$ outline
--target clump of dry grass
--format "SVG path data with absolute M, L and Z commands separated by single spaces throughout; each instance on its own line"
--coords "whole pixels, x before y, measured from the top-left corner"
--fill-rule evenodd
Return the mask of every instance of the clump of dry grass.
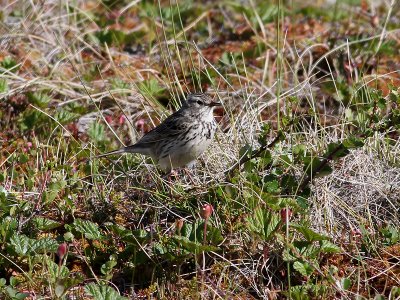
M 386 22 L 376 27 L 380 32 L 363 39 L 353 35 L 357 28 L 338 28 L 340 35 L 350 34 L 357 40 L 350 42 L 332 36 L 336 45 L 332 50 L 327 39 L 334 25 L 305 16 L 290 25 L 290 17 L 265 24 L 256 6 L 247 9 L 239 7 L 202 6 L 200 16 L 184 24 L 174 4 L 164 10 L 162 17 L 157 15 L 163 8 L 134 1 L 116 11 L 103 3 L 86 2 L 40 3 L 16 1 L 5 6 L 3 16 L 0 63 L 10 56 L 17 61 L 18 73 L 0 66 L 0 79 L 7 82 L 8 89 L 0 93 L 5 118 L 1 120 L 0 142 L 6 146 L 1 151 L 2 189 L 16 198 L 7 198 L 3 209 L 14 208 L 1 216 L 1 223 L 20 222 L 16 233 L 38 238 L 47 235 L 63 240 L 65 231 L 78 218 L 93 222 L 96 229 L 109 239 L 105 242 L 76 237 L 71 241 L 70 256 L 63 267 L 80 272 L 85 276 L 78 289 L 90 280 L 116 287 L 115 282 L 126 282 L 120 290 L 127 295 L 190 297 L 201 295 L 205 298 L 274 298 L 291 288 L 291 279 L 297 284 L 315 281 L 329 286 L 331 295 L 340 290 L 344 298 L 348 295 L 324 269 L 324 257 L 319 268 L 307 279 L 298 274 L 282 259 L 282 251 L 289 249 L 292 241 L 284 241 L 285 228 L 272 240 L 258 239 L 249 228 L 247 219 L 254 211 L 251 201 L 257 201 L 257 208 L 269 209 L 263 194 L 263 181 L 251 182 L 248 175 L 269 176 L 271 167 L 248 174 L 244 170 L 231 182 L 225 172 L 240 159 L 239 154 L 243 146 L 260 147 L 259 138 L 265 124 L 273 124 L 266 140 L 274 140 L 278 128 L 284 128 L 286 139 L 271 149 L 274 161 L 284 155 L 293 158 L 292 148 L 302 144 L 312 155 L 321 156 L 329 143 L 341 141 L 354 133 L 345 114 L 355 107 L 340 93 L 349 92 L 350 99 L 362 85 L 375 84 L 370 78 L 379 77 L 379 88 L 383 78 L 396 79 L 397 70 L 390 70 L 390 59 L 384 74 L 360 74 L 356 63 L 369 56 L 362 52 L 370 49 L 350 47 L 380 38 L 396 41 L 394 28 L 386 36 Z M 376 134 L 361 148 L 336 161 L 330 175 L 313 180 L 311 197 L 304 215 L 296 215 L 296 221 L 310 222 L 312 228 L 342 245 L 342 237 L 365 228 L 372 234 L 389 222 L 399 229 L 400 170 L 398 166 L 400 151 L 399 141 L 382 142 L 386 136 Z M 136 141 L 143 132 L 155 126 L 177 107 L 186 93 L 199 90 L 209 92 L 222 100 L 225 110 L 217 112 L 220 126 L 216 139 L 205 154 L 200 158 L 190 178 L 182 176 L 172 180 L 161 174 L 150 160 L 136 154 L 104 160 L 91 159 L 92 155 Z M 199 220 L 199 209 L 204 202 L 212 202 L 216 210 L 209 223 L 223 238 L 213 250 L 179 256 L 183 252 L 173 242 L 177 235 L 177 219 L 191 226 Z M 29 269 L 26 260 L 10 251 L 8 261 L 12 261 L 8 270 L 0 272 L 8 281 L 13 273 L 22 279 L 22 285 L 46 296 L 53 295 L 51 283 L 44 280 L 34 286 L 29 283 L 34 278 L 42 279 L 48 275 L 47 266 Z M 34 108 L 49 119 L 24 131 L 19 128 L 27 110 L 32 109 L 25 92 L 42 92 L 51 96 L 48 107 Z M 118 44 L 100 42 L 98 37 L 118 28 L 125 34 L 141 33 L 136 49 L 127 49 Z M 51 123 L 55 114 L 70 107 L 83 108 L 79 117 L 65 125 Z M 55 229 L 30 231 L 29 219 L 37 214 L 61 225 Z M 347 266 L 337 280 L 353 274 L 352 253 L 345 245 L 343 253 L 331 259 L 344 262 Z M 372 257 L 379 272 L 368 271 L 367 278 L 382 278 L 381 274 L 392 274 L 383 255 L 379 259 Z M 64 178 L 66 183 L 52 203 L 43 203 L 41 196 Z M 303 164 L 289 163 L 284 172 L 294 173 L 299 181 L 304 175 Z M 105 133 L 101 141 L 87 134 L 93 124 L 101 125 Z M 111 256 L 118 265 L 106 276 L 101 269 Z M 0 245 L 1 253 L 11 248 L 6 236 L 1 236 L 8 246 Z M 119 235 L 109 229 L 116 224 L 125 231 Z M 394 259 L 397 247 L 383 249 Z M 295 199 L 297 195 L 278 194 L 273 197 Z M 173 17 L 179 18 L 182 31 L 168 27 L 180 24 Z M 366 60 L 368 66 L 378 73 L 380 69 Z M 334 92 L 323 85 L 328 82 L 334 85 Z M 137 252 L 145 263 L 135 263 Z M 289 119 L 298 126 L 283 126 Z M 140 238 L 129 234 L 142 230 Z M 228 189 L 237 193 L 231 200 Z M 362 32 L 372 34 L 369 27 Z
M 311 198 L 311 217 L 314 226 L 323 232 L 337 238 L 341 236 L 344 230 L 347 234 L 353 230 L 359 230 L 360 226 L 374 230 L 383 225 L 389 223 L 399 226 L 400 176 L 400 168 L 381 159 L 380 155 L 375 151 L 366 151 L 366 149 L 359 149 L 352 152 L 335 166 L 333 173 L 323 178 L 315 180 L 313 187 L 314 194 Z

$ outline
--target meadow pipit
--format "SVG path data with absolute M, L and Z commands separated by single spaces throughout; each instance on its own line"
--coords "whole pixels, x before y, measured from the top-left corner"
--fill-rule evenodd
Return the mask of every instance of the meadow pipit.
M 143 136 L 138 142 L 130 146 L 103 154 L 98 157 L 114 154 L 125 153 L 138 153 L 152 157 L 165 172 L 169 172 L 173 169 L 192 165 L 197 158 L 204 152 L 211 142 L 214 136 L 217 126 L 213 116 L 213 111 L 214 107 L 222 105 L 218 102 L 214 102 L 211 97 L 203 93 L 188 94 L 187 100 L 178 111 L 169 116 L 166 120 Z

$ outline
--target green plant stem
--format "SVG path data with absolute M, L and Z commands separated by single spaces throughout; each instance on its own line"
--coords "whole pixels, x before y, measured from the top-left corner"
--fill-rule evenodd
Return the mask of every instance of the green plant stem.
M 338 146 L 331 151 L 317 167 L 313 170 L 312 169 L 312 173 L 305 178 L 300 185 L 298 191 L 302 192 L 305 188 L 320 171 L 333 159 L 336 153 L 344 149 L 346 147 L 342 144 L 339 144 Z
M 241 165 L 242 165 L 250 160 L 260 156 L 262 152 L 273 147 L 280 141 L 281 141 L 284 136 L 283 132 L 279 130 L 278 134 L 272 142 L 268 144 L 262 145 L 259 149 L 255 151 L 249 156 L 246 155 L 247 153 L 241 157 L 241 159 L 230 168 L 225 174 L 228 180 L 230 179 L 236 169 L 239 169 Z
M 205 246 L 207 239 L 206 240 L 207 231 L 207 224 L 208 218 L 206 218 L 204 222 L 204 226 L 203 237 L 203 243 Z

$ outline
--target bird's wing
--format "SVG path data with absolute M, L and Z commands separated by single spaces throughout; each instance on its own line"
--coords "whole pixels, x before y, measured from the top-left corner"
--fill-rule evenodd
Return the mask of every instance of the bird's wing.
M 115 154 L 130 152 L 135 153 L 139 153 L 152 156 L 157 157 L 157 144 L 163 141 L 173 139 L 177 136 L 186 132 L 191 124 L 191 119 L 180 111 L 177 111 L 166 119 L 159 125 L 150 131 L 146 134 L 136 143 L 127 147 L 100 155 L 99 157 Z
M 153 144 L 168 139 L 172 139 L 177 136 L 184 133 L 189 128 L 190 124 L 190 118 L 182 114 L 178 111 L 170 116 L 166 119 L 161 124 L 150 131 L 141 138 L 136 144 L 137 145 Z

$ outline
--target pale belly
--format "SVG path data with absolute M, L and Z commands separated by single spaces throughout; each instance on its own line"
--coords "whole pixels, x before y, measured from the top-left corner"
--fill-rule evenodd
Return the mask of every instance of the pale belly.
M 170 171 L 171 169 L 183 167 L 191 165 L 207 148 L 210 144 L 212 140 L 213 134 L 210 139 L 204 136 L 190 140 L 190 136 L 188 141 L 184 140 L 180 142 L 174 147 L 170 149 L 165 157 L 161 157 L 158 162 L 159 166 L 165 171 Z

